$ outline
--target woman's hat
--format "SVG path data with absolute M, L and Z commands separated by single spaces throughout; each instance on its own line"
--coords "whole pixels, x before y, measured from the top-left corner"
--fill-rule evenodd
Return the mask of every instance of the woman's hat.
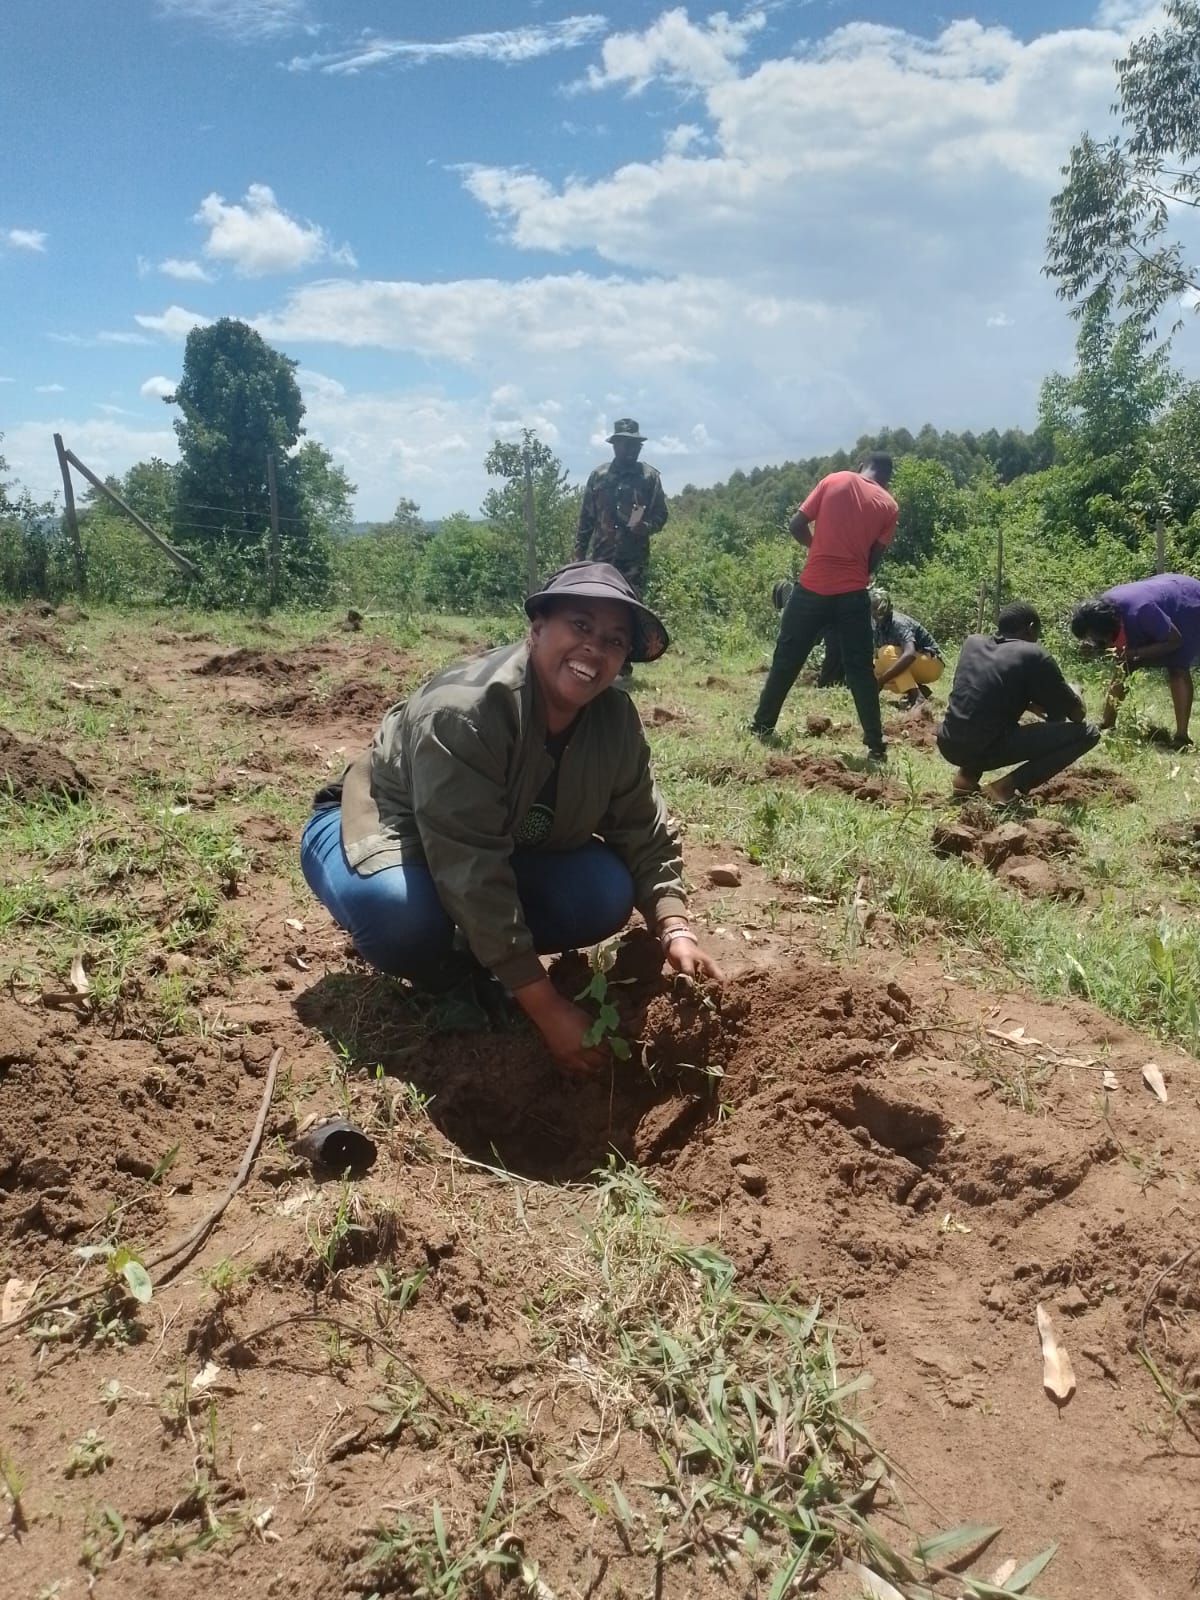
M 657 615 L 641 602 L 624 576 L 613 565 L 602 562 L 572 562 L 561 568 L 545 581 L 542 588 L 529 596 L 524 603 L 526 614 L 532 619 L 538 616 L 550 601 L 567 600 L 573 596 L 625 603 L 633 612 L 634 634 L 630 659 L 637 662 L 649 662 L 659 659 L 669 646 L 669 634 Z

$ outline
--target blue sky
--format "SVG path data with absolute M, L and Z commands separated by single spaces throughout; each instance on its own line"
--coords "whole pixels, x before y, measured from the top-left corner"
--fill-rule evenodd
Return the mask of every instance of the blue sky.
M 437 0 L 6 0 L 0 18 L 0 447 L 14 476 L 42 495 L 57 486 L 52 431 L 99 471 L 120 472 L 152 454 L 174 457 L 170 392 L 190 326 L 225 314 L 245 318 L 299 363 L 309 428 L 358 485 L 357 515 L 379 519 L 408 495 L 430 516 L 477 509 L 487 485 L 481 462 L 492 441 L 533 426 L 578 479 L 608 452 L 603 440 L 615 415 L 637 416 L 669 490 L 838 446 L 882 424 L 960 428 L 1032 424 L 1042 376 L 1071 362 L 1073 327 L 1040 271 L 1048 200 L 1077 133 L 1108 127 L 1115 55 L 1155 14 L 1138 0 L 966 0 L 935 12 L 908 0 L 768 0 L 723 11 L 622 0 Z

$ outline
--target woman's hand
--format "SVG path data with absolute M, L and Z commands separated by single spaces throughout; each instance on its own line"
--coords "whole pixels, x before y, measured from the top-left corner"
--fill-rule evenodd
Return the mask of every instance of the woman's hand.
M 583 1038 L 593 1024 L 593 1019 L 580 1007 L 560 995 L 547 978 L 516 989 L 513 997 L 537 1027 L 556 1062 L 570 1072 L 590 1075 L 600 1069 L 609 1057 L 602 1046 L 584 1047 Z
M 724 983 L 724 975 L 713 959 L 702 950 L 693 932 L 683 918 L 673 917 L 660 922 L 657 930 L 667 963 L 676 971 L 691 979 L 706 978 L 718 984 Z

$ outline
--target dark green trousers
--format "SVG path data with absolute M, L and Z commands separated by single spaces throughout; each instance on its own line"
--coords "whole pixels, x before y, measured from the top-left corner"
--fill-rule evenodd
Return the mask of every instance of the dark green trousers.
M 874 674 L 873 634 L 867 589 L 829 596 L 816 594 L 797 584 L 782 614 L 779 633 L 769 674 L 764 684 L 752 725 L 755 732 L 773 731 L 786 698 L 816 643 L 827 634 L 830 643 L 840 645 L 846 682 L 852 694 L 866 745 L 871 752 L 884 749 L 878 688 Z

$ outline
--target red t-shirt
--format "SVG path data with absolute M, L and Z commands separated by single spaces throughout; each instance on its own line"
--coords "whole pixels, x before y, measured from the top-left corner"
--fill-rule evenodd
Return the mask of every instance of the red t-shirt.
M 832 595 L 868 588 L 870 581 L 869 556 L 874 545 L 891 543 L 899 511 L 895 499 L 876 482 L 855 471 L 840 471 L 827 475 L 814 488 L 799 508 L 813 524 L 812 542 L 798 581 L 802 587 L 817 594 Z

